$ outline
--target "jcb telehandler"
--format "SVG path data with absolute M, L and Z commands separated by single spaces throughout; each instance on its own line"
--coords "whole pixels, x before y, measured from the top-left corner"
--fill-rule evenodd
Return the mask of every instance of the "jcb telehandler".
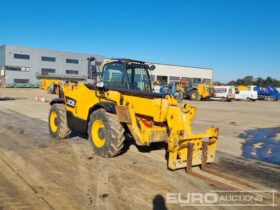
M 188 81 L 186 80 L 180 80 L 176 85 L 176 90 L 182 92 L 183 94 L 183 98 L 185 98 L 189 99 L 193 101 L 197 101 L 211 99 L 209 98 L 214 97 L 214 86 L 210 84 L 206 84 L 202 83 L 197 79 L 192 79 Z
M 95 57 L 88 58 L 89 64 L 89 74 L 92 74 L 92 82 L 89 84 L 82 83 L 65 85 L 59 97 L 50 102 L 51 106 L 49 114 L 49 132 L 53 138 L 68 138 L 71 131 L 86 133 L 96 155 L 104 157 L 113 157 L 120 153 L 123 147 L 125 139 L 125 132 L 128 132 L 134 139 L 137 145 L 149 145 L 155 142 L 166 142 L 168 154 L 168 169 L 190 168 L 194 165 L 199 165 L 214 161 L 218 136 L 218 128 L 209 128 L 204 134 L 193 134 L 191 125 L 196 113 L 196 108 L 188 104 L 183 104 L 179 106 L 177 100 L 170 95 L 157 93 L 152 93 L 149 71 L 153 70 L 156 66 L 139 61 L 128 59 L 113 59 L 105 63 L 102 68 L 102 72 L 98 72 L 95 63 Z

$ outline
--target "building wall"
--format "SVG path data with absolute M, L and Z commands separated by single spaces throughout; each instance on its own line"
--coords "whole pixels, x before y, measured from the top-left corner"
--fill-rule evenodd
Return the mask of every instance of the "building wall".
M 0 46 L 0 66 L 3 66 L 5 62 L 5 46 Z
M 153 64 L 157 67 L 156 68 L 152 73 L 155 77 L 155 81 L 157 78 L 157 76 L 168 76 L 168 83 L 172 82 L 170 81 L 171 77 L 187 78 L 199 78 L 202 80 L 211 80 L 212 83 L 213 77 L 213 70 L 209 68 L 200 68 L 196 67 L 180 66 L 164 64 Z
M 55 73 L 49 73 L 49 76 L 52 76 L 64 78 L 87 78 L 88 75 L 87 58 L 92 56 L 96 57 L 99 63 L 104 60 L 104 56 L 81 53 L 68 52 L 35 48 L 17 46 L 9 45 L 0 46 L 0 66 L 6 66 L 19 67 L 24 69 L 20 71 L 5 70 L 5 77 L 0 78 L 1 81 L 7 83 L 13 83 L 15 79 L 24 79 L 29 80 L 30 83 L 34 83 L 38 82 L 38 76 L 42 76 L 41 68 L 51 69 L 55 69 Z M 167 77 L 167 83 L 173 82 L 174 79 L 189 78 L 200 78 L 201 80 L 206 79 L 211 82 L 213 78 L 213 70 L 208 68 L 199 68 L 184 66 L 180 66 L 164 64 L 155 64 L 156 68 L 152 73 L 154 81 L 158 79 L 162 76 Z M 15 59 L 13 54 L 29 55 L 29 59 Z M 42 61 L 42 56 L 51 57 L 55 57 L 55 62 L 46 61 Z M 66 74 L 66 70 L 72 70 L 79 71 L 77 75 Z M 68 63 L 65 61 L 68 59 L 73 59 L 78 60 L 78 64 Z
M 5 61 L 5 46 L 0 46 L 0 83 L 3 83 L 5 79 L 4 70 L 4 66 L 3 68 Z
M 102 62 L 104 58 L 103 56 L 89 54 L 68 52 L 52 50 L 25 47 L 6 45 L 5 48 L 5 55 L 4 66 L 23 67 L 24 71 L 16 71 L 6 70 L 5 73 L 5 83 L 10 83 L 14 82 L 14 79 L 29 79 L 29 83 L 34 83 L 38 82 L 37 76 L 42 76 L 42 68 L 49 69 L 55 69 L 55 73 L 49 73 L 48 76 L 66 77 L 83 78 L 87 78 L 88 73 L 87 60 L 88 57 L 95 56 L 98 62 Z M 31 57 L 28 59 L 18 59 L 14 58 L 14 54 L 28 55 Z M 47 61 L 42 61 L 42 56 L 55 58 L 55 62 Z M 78 60 L 78 64 L 71 63 L 67 63 L 65 59 L 71 59 Z M 78 74 L 67 74 L 65 70 L 71 70 L 78 71 Z M 27 69 L 24 67 L 30 68 L 29 71 L 25 71 Z

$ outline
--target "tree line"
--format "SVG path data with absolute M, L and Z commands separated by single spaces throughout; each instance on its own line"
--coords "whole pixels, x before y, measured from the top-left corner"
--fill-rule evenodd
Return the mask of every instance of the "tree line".
M 215 82 L 214 81 L 214 85 L 227 85 L 238 86 L 242 85 L 246 86 L 251 85 L 264 86 L 266 84 L 277 87 L 280 87 L 280 80 L 274 79 L 276 78 L 268 77 L 264 79 L 260 77 L 255 78 L 252 76 L 247 76 L 242 79 L 233 80 L 227 83 Z

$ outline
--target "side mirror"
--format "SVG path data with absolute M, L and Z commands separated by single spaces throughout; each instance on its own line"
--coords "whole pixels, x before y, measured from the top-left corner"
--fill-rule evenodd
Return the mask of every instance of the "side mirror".
M 149 68 L 150 72 L 151 71 L 155 70 L 156 66 L 155 65 L 151 65 Z
M 104 82 L 103 81 L 99 81 L 96 83 L 96 87 L 100 88 L 104 88 Z

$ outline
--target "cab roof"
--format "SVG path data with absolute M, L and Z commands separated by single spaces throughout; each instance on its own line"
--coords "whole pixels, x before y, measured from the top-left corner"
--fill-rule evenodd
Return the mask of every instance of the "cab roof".
M 109 60 L 116 61 L 117 61 L 125 63 L 134 63 L 145 64 L 145 62 L 143 61 L 136 60 L 132 59 L 122 58 L 112 58 Z

